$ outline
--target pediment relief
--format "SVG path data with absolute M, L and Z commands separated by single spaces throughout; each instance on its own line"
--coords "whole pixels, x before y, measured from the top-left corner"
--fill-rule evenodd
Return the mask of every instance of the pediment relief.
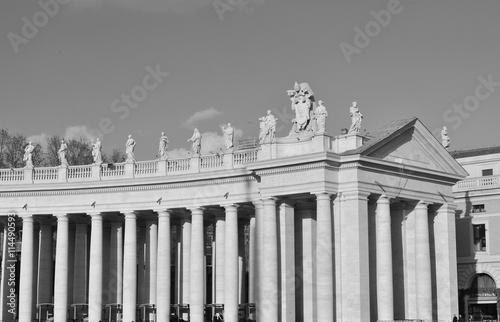
M 439 164 L 434 156 L 424 147 L 425 143 L 419 142 L 418 138 L 415 134 L 415 129 L 411 128 L 371 153 L 369 156 L 393 162 L 401 163 L 425 168 L 435 170 L 445 171 L 445 168 Z
M 380 142 L 367 153 L 368 156 L 384 160 L 423 168 L 433 170 L 465 176 L 468 174 L 439 142 L 433 136 L 422 124 L 418 119 L 415 124 L 398 134 L 391 136 Z

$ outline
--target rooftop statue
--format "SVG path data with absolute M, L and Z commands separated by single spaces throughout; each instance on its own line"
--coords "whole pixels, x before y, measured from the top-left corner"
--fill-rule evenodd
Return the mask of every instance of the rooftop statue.
M 357 106 L 357 102 L 353 102 L 351 107 L 350 108 L 351 126 L 349 130 L 349 134 L 354 133 L 359 133 L 361 126 L 363 116 L 360 112 L 358 107 Z
M 161 135 L 159 145 L 158 156 L 160 160 L 166 160 L 168 157 L 168 147 L 169 141 L 167 136 L 165 136 L 165 132 L 161 132 Z
M 316 104 L 312 90 L 308 83 L 303 83 L 299 84 L 296 82 L 293 90 L 288 90 L 287 93 L 291 101 L 291 108 L 295 113 L 295 119 L 292 120 L 293 126 L 290 132 L 289 136 L 295 136 L 303 134 L 313 134 L 313 128 L 312 124 L 313 118 L 313 110 Z
M 446 126 L 444 126 L 441 132 L 442 142 L 443 147 L 446 149 L 448 149 L 450 147 L 451 139 L 448 135 L 448 131 Z
M 260 126 L 259 143 L 261 144 L 266 143 L 270 143 L 274 140 L 275 136 L 277 118 L 272 114 L 271 110 L 268 110 L 266 116 L 258 119 L 261 121 Z
M 224 136 L 224 143 L 226 150 L 232 150 L 234 145 L 234 130 L 230 123 L 228 123 L 226 127 L 222 126 L 221 128 L 223 132 Z
M 35 144 L 34 146 L 30 140 L 27 146 L 26 146 L 24 151 L 25 151 L 23 158 L 23 161 L 26 161 L 25 168 L 33 168 L 32 158 L 32 154 L 35 148 Z
M 102 148 L 102 144 L 99 138 L 96 138 L 95 144 L 94 142 L 92 145 L 92 154 L 93 160 L 95 165 L 99 165 L 103 163 L 102 160 L 102 154 L 101 152 Z
M 126 157 L 127 155 L 126 163 L 134 163 L 136 162 L 134 152 L 135 146 L 136 144 L 131 135 L 129 135 L 126 144 Z
M 328 113 L 324 105 L 322 100 L 318 100 L 318 105 L 315 110 L 315 115 L 317 127 L 317 133 L 321 133 L 325 132 L 326 128 L 326 118 L 328 115 Z
M 63 140 L 62 138 L 60 147 L 58 151 L 58 157 L 60 162 L 60 166 L 63 167 L 67 167 L 68 165 L 67 158 L 66 160 L 66 155 L 68 147 L 64 139 Z
M 200 155 L 201 151 L 201 142 L 202 136 L 196 127 L 194 130 L 193 136 L 189 139 L 188 138 L 188 142 L 193 142 L 192 144 L 192 148 L 193 154 L 198 155 Z

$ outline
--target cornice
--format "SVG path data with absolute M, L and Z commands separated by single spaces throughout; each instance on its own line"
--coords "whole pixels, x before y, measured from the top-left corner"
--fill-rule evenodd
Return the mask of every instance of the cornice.
M 256 174 L 259 176 L 266 175 L 271 175 L 285 173 L 301 171 L 321 168 L 326 169 L 339 169 L 335 166 L 326 161 L 321 162 L 311 163 L 306 164 L 302 164 L 294 166 L 283 167 L 261 170 L 256 170 Z
M 140 191 L 145 191 L 160 190 L 189 187 L 197 187 L 213 185 L 228 184 L 242 182 L 253 181 L 257 179 L 249 175 L 226 178 L 206 179 L 198 181 L 194 181 L 160 184 L 138 184 L 126 186 L 121 186 L 96 188 L 73 188 L 69 189 L 47 190 L 20 191 L 10 192 L 4 192 L 0 193 L 0 197 L 22 197 L 20 196 L 29 197 L 46 196 L 69 195 L 78 195 L 87 194 L 106 193 Z

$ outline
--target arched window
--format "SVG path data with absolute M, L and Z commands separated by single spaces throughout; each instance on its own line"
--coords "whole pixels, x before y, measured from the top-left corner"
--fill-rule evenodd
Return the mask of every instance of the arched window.
M 477 296 L 494 296 L 496 293 L 496 284 L 495 282 L 489 275 L 485 274 L 477 274 L 474 279 L 469 289 L 472 296 L 476 295 Z

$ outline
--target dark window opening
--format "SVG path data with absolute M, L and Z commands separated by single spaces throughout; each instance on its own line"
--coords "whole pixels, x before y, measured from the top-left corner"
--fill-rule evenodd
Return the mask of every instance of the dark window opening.
M 485 224 L 481 224 L 477 225 L 473 225 L 474 246 L 476 252 L 481 252 L 486 251 L 486 233 Z
M 493 174 L 493 169 L 483 169 L 482 172 L 482 176 L 492 176 Z
M 471 212 L 473 213 L 486 212 L 485 207 L 485 205 L 483 204 L 476 204 L 478 205 L 473 205 Z

